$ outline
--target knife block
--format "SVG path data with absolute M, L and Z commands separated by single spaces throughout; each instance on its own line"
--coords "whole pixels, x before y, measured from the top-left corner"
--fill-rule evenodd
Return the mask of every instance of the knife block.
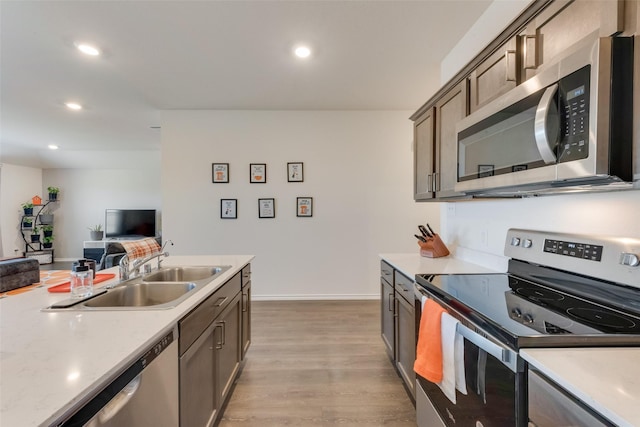
M 424 257 L 435 258 L 448 256 L 450 253 L 448 249 L 444 243 L 443 243 L 438 234 L 434 234 L 434 238 L 428 238 L 427 242 L 423 242 L 419 241 L 417 242 L 420 247 L 420 255 Z

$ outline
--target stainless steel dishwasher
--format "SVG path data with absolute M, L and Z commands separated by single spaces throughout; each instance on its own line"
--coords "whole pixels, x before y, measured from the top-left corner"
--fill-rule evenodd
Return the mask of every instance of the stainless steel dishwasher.
M 63 426 L 85 426 L 89 427 L 118 426 L 134 426 L 175 427 L 179 425 L 179 407 L 178 350 L 177 329 L 176 327 L 155 343 L 129 367 L 69 419 L 58 425 Z

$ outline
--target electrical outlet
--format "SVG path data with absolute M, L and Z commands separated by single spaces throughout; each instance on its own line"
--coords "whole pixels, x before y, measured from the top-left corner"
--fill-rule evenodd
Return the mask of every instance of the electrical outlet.
M 447 203 L 447 216 L 450 218 L 452 218 L 456 216 L 456 204 L 454 203 Z
M 488 247 L 488 231 L 485 229 L 484 229 L 480 231 L 480 240 L 483 247 Z

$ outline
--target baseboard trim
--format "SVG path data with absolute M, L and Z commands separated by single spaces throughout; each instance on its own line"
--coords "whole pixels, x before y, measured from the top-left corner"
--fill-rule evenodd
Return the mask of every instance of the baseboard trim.
M 252 301 L 278 301 L 289 300 L 293 301 L 300 300 L 375 300 L 380 300 L 380 294 L 307 294 L 302 295 L 252 295 Z

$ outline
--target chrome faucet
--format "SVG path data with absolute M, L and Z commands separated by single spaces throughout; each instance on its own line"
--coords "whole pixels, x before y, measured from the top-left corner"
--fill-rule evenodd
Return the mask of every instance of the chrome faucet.
M 160 268 L 161 264 L 161 257 L 168 257 L 170 253 L 166 252 L 158 252 L 160 253 L 153 254 L 147 257 L 140 259 L 134 259 L 130 271 L 129 266 L 129 259 L 128 255 L 124 255 L 121 259 L 119 263 L 119 267 L 120 277 L 121 280 L 127 280 L 131 278 L 134 278 L 140 275 L 140 267 L 144 264 L 158 257 L 158 262 L 157 267 Z

